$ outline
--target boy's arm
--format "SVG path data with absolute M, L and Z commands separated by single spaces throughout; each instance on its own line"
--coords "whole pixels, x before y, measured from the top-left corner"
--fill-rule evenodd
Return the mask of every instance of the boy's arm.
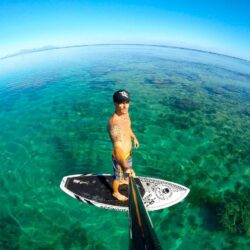
M 135 148 L 138 148 L 139 147 L 139 143 L 135 135 L 132 130 L 132 128 L 129 129 L 131 130 L 130 134 L 133 140 L 134 140 L 134 144 Z

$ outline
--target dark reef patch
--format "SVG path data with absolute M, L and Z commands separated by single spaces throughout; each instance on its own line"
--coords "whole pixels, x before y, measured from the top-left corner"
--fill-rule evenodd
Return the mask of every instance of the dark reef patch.
M 0 220 L 0 249 L 10 250 L 18 250 L 19 248 L 19 239 L 21 232 L 21 230 L 19 226 L 15 220 L 11 217 L 9 216 L 5 216 L 7 217 L 1 217 Z
M 88 244 L 88 239 L 86 230 L 76 223 L 76 224 L 71 227 L 68 231 L 65 231 L 62 237 L 62 243 L 65 249 L 71 249 L 75 247 L 80 247 L 87 246 Z
M 0 94 L 1 92 L 0 99 L 0 111 L 3 111 L 8 112 L 13 110 L 13 108 L 16 104 L 21 98 L 25 98 L 29 101 L 33 102 L 37 102 L 41 97 L 43 95 L 43 91 L 46 89 L 48 84 L 52 84 L 54 82 L 47 80 L 43 81 L 39 79 L 31 83 L 29 82 L 18 83 L 14 86 L 9 86 L 8 88 L 0 89 Z
M 243 115 L 250 117 L 250 109 L 244 109 L 242 112 Z
M 177 73 L 178 76 L 190 82 L 194 82 L 201 81 L 201 80 L 200 76 L 194 73 L 189 72 L 185 72 L 179 71 Z
M 193 87 L 193 85 L 185 83 L 181 83 L 181 85 L 184 90 L 190 94 L 192 94 L 192 95 L 196 93 L 197 89 L 196 91 L 196 88 Z
M 89 85 L 92 90 L 99 91 L 105 90 L 108 91 L 113 91 L 114 87 L 116 86 L 116 82 L 115 82 L 111 80 L 105 80 L 99 79 L 101 80 L 96 79 L 96 80 L 89 81 Z
M 159 118 L 156 122 L 156 123 L 161 124 L 164 119 L 165 124 L 166 123 L 169 123 L 177 129 L 179 129 L 183 130 L 188 129 L 197 125 L 197 121 L 198 122 L 196 118 L 190 115 L 191 116 L 184 114 L 168 114 L 170 115 L 161 114 L 160 116 L 159 114 Z
M 99 77 L 108 75 L 112 70 L 111 68 L 103 67 L 105 66 L 101 67 L 101 66 L 99 67 L 98 66 L 91 68 L 87 69 L 87 71 L 90 75 L 92 77 Z
M 243 92 L 243 88 L 240 88 L 242 87 L 227 84 L 226 85 L 222 85 L 222 88 L 230 92 L 235 93 L 242 93 Z
M 144 80 L 144 84 L 157 85 L 155 86 L 160 85 L 175 85 L 176 83 L 176 82 L 170 79 L 165 78 L 151 77 L 152 78 L 146 77 Z
M 218 87 L 213 87 L 205 86 L 204 88 L 209 94 L 222 95 L 225 93 L 223 89 Z
M 198 103 L 195 102 L 191 99 L 186 99 L 188 98 L 181 99 L 173 97 L 174 98 L 170 98 L 170 104 L 172 107 L 177 109 L 180 110 L 187 112 L 191 112 L 194 111 L 199 110 L 200 107 Z
M 192 187 L 192 191 L 190 194 L 189 200 L 192 204 L 201 208 L 201 215 L 203 219 L 203 223 L 207 230 L 213 231 L 222 230 L 230 234 L 241 236 L 245 236 L 250 237 L 250 199 L 249 201 L 250 193 L 250 189 L 246 187 L 239 184 L 236 188 L 235 192 L 227 191 L 223 193 L 219 193 L 211 195 L 208 190 L 198 187 Z
M 175 128 L 180 129 L 188 129 L 193 126 L 195 125 L 190 118 L 190 117 L 181 116 L 171 115 L 170 115 L 168 119 L 169 122 L 175 126 Z
M 87 115 L 89 112 L 91 107 L 90 107 L 89 103 L 85 100 L 80 100 L 82 101 L 76 100 L 75 101 L 71 103 L 71 107 L 72 111 L 77 113 L 81 114 L 82 117 L 87 116 Z
M 191 99 L 187 98 L 169 97 L 171 98 L 166 98 L 160 101 L 159 102 L 164 106 L 168 107 L 173 108 L 179 111 L 190 112 L 199 110 L 201 108 L 199 103 L 196 102 Z
M 67 143 L 61 138 L 57 136 L 54 136 L 49 139 L 48 138 L 48 143 L 53 145 L 55 149 L 56 154 L 61 157 L 58 160 L 59 170 L 57 171 L 69 171 L 67 170 L 71 168 L 70 167 L 78 165 L 77 164 L 77 159 L 73 153 L 69 145 L 69 143 Z M 55 170 L 55 174 L 57 174 L 56 172 Z
M 250 89 L 245 87 L 232 85 L 228 84 L 224 84 L 223 86 L 222 84 L 222 88 L 228 92 L 233 94 L 237 94 L 241 96 L 244 99 L 248 101 L 250 100 Z

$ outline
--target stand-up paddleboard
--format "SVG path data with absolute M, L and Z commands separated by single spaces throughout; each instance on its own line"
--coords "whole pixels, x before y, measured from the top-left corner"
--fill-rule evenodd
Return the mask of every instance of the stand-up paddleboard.
M 128 201 L 123 202 L 116 199 L 112 196 L 112 189 L 113 175 L 104 174 L 100 175 L 86 174 L 88 175 L 76 175 L 66 176 L 61 180 L 60 188 L 69 195 L 83 202 L 102 208 L 123 211 L 128 211 Z M 134 179 L 141 196 L 146 209 L 152 211 L 167 208 L 183 200 L 188 194 L 190 190 L 184 186 L 171 182 L 159 179 L 136 176 Z M 122 185 L 118 188 L 120 193 L 128 197 L 128 185 Z

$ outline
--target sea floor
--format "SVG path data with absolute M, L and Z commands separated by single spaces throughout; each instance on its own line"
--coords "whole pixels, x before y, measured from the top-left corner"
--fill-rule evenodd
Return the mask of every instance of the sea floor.
M 250 249 L 250 118 L 250 62 L 222 56 L 187 50 L 159 47 L 135 46 L 96 46 L 34 53 L 6 59 L 0 61 L 0 152 L 1 169 L 0 174 L 0 249 L 128 249 L 129 237 L 129 221 L 127 213 L 101 209 L 81 203 L 62 192 L 59 187 L 62 176 L 85 173 L 112 173 L 111 152 L 112 148 L 107 131 L 107 123 L 114 111 L 112 100 L 112 93 L 119 89 L 127 89 L 131 95 L 130 115 L 133 129 L 139 140 L 140 146 L 138 150 L 133 150 L 133 164 L 137 175 L 165 179 L 187 186 L 191 190 L 189 196 L 182 202 L 170 208 L 150 213 L 155 230 L 164 249 L 192 250 L 197 249 Z

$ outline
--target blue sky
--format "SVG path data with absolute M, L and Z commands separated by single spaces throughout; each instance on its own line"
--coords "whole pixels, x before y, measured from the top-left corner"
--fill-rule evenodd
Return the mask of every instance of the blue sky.
M 214 0 L 207 1 L 175 0 L 167 1 L 153 0 L 126 0 L 122 1 L 116 0 L 94 0 L 90 1 L 78 0 L 35 0 L 0 0 L 0 57 L 17 52 L 22 49 L 37 48 L 50 45 L 57 46 L 99 43 L 145 43 L 173 45 L 206 50 L 238 57 L 250 60 L 250 1 Z

